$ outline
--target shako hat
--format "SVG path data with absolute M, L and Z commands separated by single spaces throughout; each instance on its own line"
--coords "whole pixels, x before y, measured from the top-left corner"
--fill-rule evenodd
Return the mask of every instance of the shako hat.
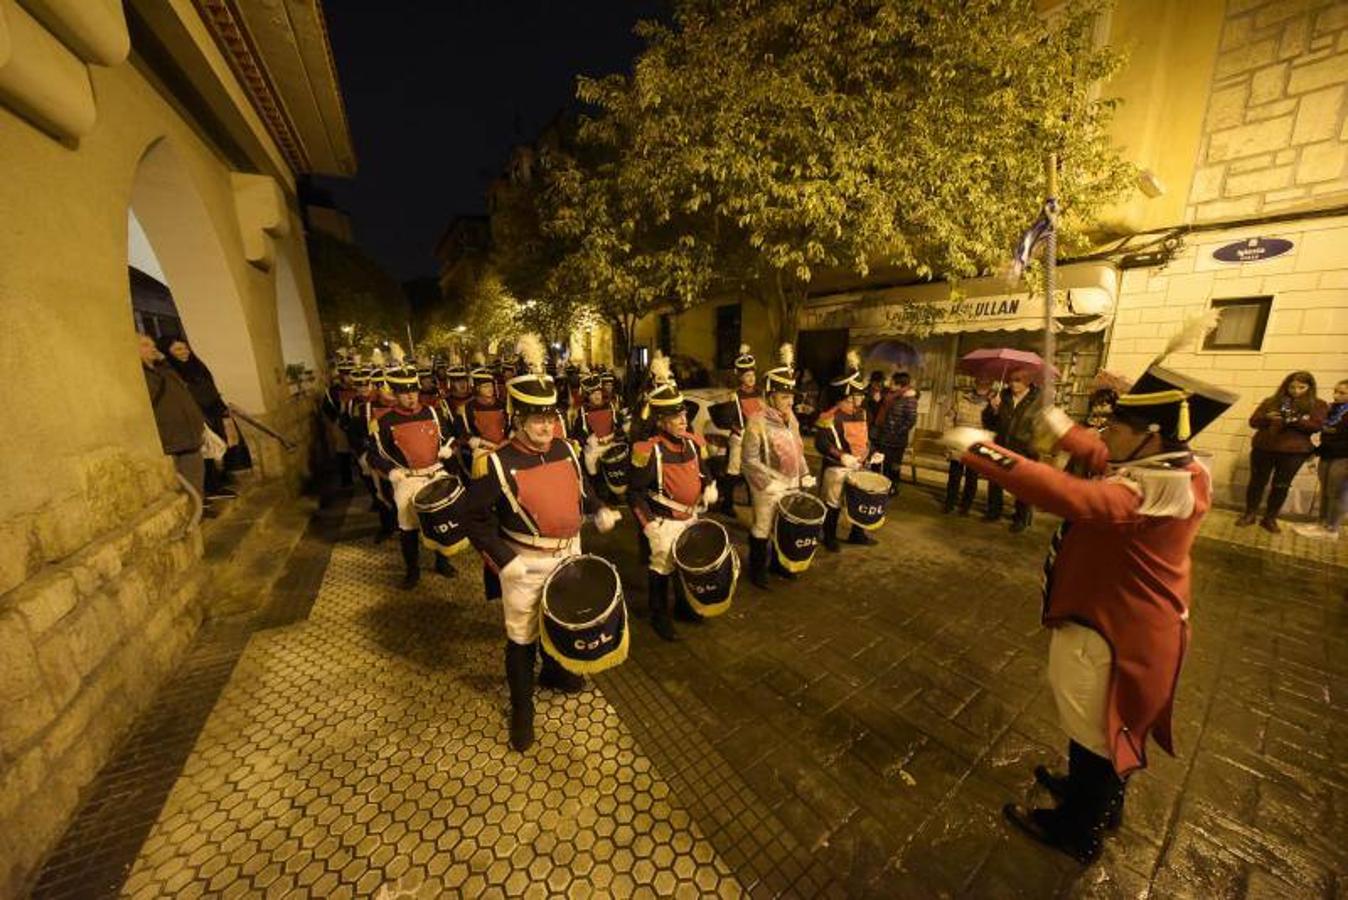
M 371 378 L 371 367 L 361 364 L 359 365 L 354 365 L 349 373 L 349 378 L 353 384 L 362 386 L 370 384 Z
M 765 391 L 769 393 L 776 392 L 794 392 L 796 385 L 796 378 L 793 366 L 794 362 L 794 346 L 789 343 L 784 343 L 779 350 L 778 356 L 780 365 L 768 371 L 765 376 L 766 383 Z
M 470 377 L 468 369 L 461 363 L 453 363 L 445 371 L 445 377 L 449 380 L 465 380 Z
M 843 395 L 856 394 L 864 394 L 866 390 L 866 384 L 861 372 L 861 362 L 859 354 L 854 350 L 849 350 L 846 356 L 845 368 L 843 374 L 831 381 L 831 385 L 839 390 Z
M 1169 340 L 1161 352 L 1128 391 L 1119 396 L 1115 404 L 1114 414 L 1116 418 L 1159 433 L 1170 443 L 1185 444 L 1237 402 L 1239 394 L 1162 366 L 1168 356 L 1200 338 L 1217 325 L 1219 314 L 1214 310 L 1209 313 L 1189 319 Z
M 542 342 L 536 335 L 526 334 L 519 339 L 517 350 L 522 360 L 524 373 L 507 380 L 507 412 L 524 414 L 554 410 L 557 404 L 557 391 L 553 378 L 544 371 L 546 354 Z
M 582 392 L 588 394 L 593 392 L 602 390 L 603 384 L 603 379 L 601 375 L 596 373 L 588 373 L 580 378 L 579 386 Z
M 753 371 L 756 367 L 756 360 L 751 351 L 750 345 L 746 343 L 742 343 L 739 348 L 739 353 L 734 362 L 734 366 L 737 372 L 742 373 L 748 371 Z
M 386 367 L 384 371 L 384 380 L 391 392 L 398 393 L 419 392 L 419 380 L 417 371 L 415 367 L 407 364 L 404 352 L 400 345 L 395 342 L 389 342 L 389 354 L 393 361 L 393 365 Z

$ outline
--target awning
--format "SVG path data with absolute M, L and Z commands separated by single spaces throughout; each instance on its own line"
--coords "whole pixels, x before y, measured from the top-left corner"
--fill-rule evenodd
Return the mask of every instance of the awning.
M 961 282 L 959 296 L 953 297 L 949 283 L 915 285 L 833 295 L 812 301 L 801 311 L 800 329 L 849 328 L 856 339 L 889 335 L 923 337 L 934 334 L 998 331 L 1043 331 L 1045 315 L 1043 294 L 1006 293 L 1001 282 L 990 277 Z M 1084 263 L 1059 268 L 1054 314 L 1055 332 L 1084 333 L 1104 330 L 1112 319 L 1118 291 L 1119 274 L 1111 264 Z

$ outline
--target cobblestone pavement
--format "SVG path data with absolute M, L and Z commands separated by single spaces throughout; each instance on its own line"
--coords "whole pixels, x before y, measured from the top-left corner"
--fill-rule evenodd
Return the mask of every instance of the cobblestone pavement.
M 539 745 L 525 758 L 506 749 L 500 625 L 466 559 L 453 582 L 429 574 L 414 593 L 396 591 L 396 549 L 370 545 L 368 515 L 352 513 L 307 622 L 254 633 L 122 888 L 128 896 L 595 896 L 748 894 L 755 897 L 1348 897 L 1348 580 L 1341 569 L 1204 541 L 1195 553 L 1194 641 L 1177 702 L 1177 759 L 1153 748 L 1152 765 L 1130 784 L 1124 824 L 1099 864 L 1084 870 L 1008 831 L 998 811 L 1008 799 L 1035 798 L 1031 770 L 1037 761 L 1061 765 L 1064 743 L 1043 678 L 1047 636 L 1038 626 L 1037 576 L 1052 523 L 1046 516 L 1022 536 L 974 519 L 942 516 L 932 493 L 905 486 L 877 547 L 823 553 L 801 581 L 763 594 L 745 583 L 727 616 L 682 630 L 684 641 L 663 645 L 644 622 L 644 586 L 628 522 L 608 537 L 587 536 L 587 548 L 610 556 L 623 571 L 634 628 L 631 659 L 577 698 L 541 693 Z
M 392 587 L 399 574 L 396 547 L 371 545 L 368 527 L 337 546 L 308 621 L 253 635 L 122 888 L 129 897 L 616 896 L 740 896 L 743 890 L 609 704 L 593 689 L 567 698 L 543 690 L 538 700 L 539 742 L 526 757 L 507 750 L 500 611 L 482 602 L 478 571 L 470 569 L 451 581 L 428 574 L 419 588 L 406 594 Z

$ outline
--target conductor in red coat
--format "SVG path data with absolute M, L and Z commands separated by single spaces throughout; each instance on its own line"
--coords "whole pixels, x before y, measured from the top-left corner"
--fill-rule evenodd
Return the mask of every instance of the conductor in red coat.
M 1091 478 L 1078 477 L 994 445 L 988 432 L 957 428 L 946 434 L 951 446 L 965 450 L 960 462 L 1030 503 L 1065 519 L 1053 536 L 1044 569 L 1042 622 L 1052 631 L 1047 672 L 1061 723 L 1070 738 L 1067 775 L 1054 775 L 1040 765 L 1034 775 L 1058 802 L 1055 808 L 1029 809 L 1010 803 L 1003 811 L 1013 824 L 1037 840 L 1088 864 L 1099 856 L 1104 833 L 1119 825 L 1127 776 L 1146 765 L 1147 738 L 1174 755 L 1171 722 L 1173 700 L 1189 638 L 1190 548 L 1211 501 L 1211 475 L 1188 447 L 1189 440 L 1234 403 L 1237 396 L 1154 364 L 1119 402 L 1108 424 L 1100 432 L 1075 425 L 1060 409 L 1046 410 L 1039 423 Z

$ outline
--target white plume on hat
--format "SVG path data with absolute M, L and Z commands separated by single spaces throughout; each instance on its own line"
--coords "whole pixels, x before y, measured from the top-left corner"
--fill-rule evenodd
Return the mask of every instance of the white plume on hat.
M 741 343 L 738 351 L 741 356 L 749 354 L 751 351 L 751 346 L 747 343 Z
M 852 370 L 859 371 L 861 367 L 861 359 L 858 351 L 854 349 L 849 349 L 846 355 L 846 365 Z
M 486 364 L 486 359 L 485 354 L 480 350 L 476 350 L 472 356 L 472 362 L 474 366 L 482 366 Z
M 538 374 L 543 372 L 546 358 L 546 351 L 542 342 L 536 334 L 524 334 L 518 340 L 516 347 L 516 352 L 523 360 L 525 367 L 529 372 Z
M 383 367 L 385 364 L 385 359 L 382 351 L 377 347 L 371 351 L 371 363 L 377 367 Z
M 657 350 L 652 358 L 649 369 L 651 377 L 653 382 L 664 382 L 670 380 L 671 372 L 670 360 Z
M 405 351 L 397 342 L 389 341 L 389 354 L 396 365 L 402 365 L 405 360 Z
M 1195 341 L 1204 337 L 1218 325 L 1220 320 L 1220 310 L 1212 309 L 1204 313 L 1187 318 L 1179 329 L 1173 334 L 1157 357 L 1152 361 L 1152 365 L 1159 365 L 1171 354 L 1182 350 Z
M 788 342 L 782 344 L 778 354 L 781 365 L 789 368 L 793 366 L 795 358 L 795 353 L 794 346 Z

